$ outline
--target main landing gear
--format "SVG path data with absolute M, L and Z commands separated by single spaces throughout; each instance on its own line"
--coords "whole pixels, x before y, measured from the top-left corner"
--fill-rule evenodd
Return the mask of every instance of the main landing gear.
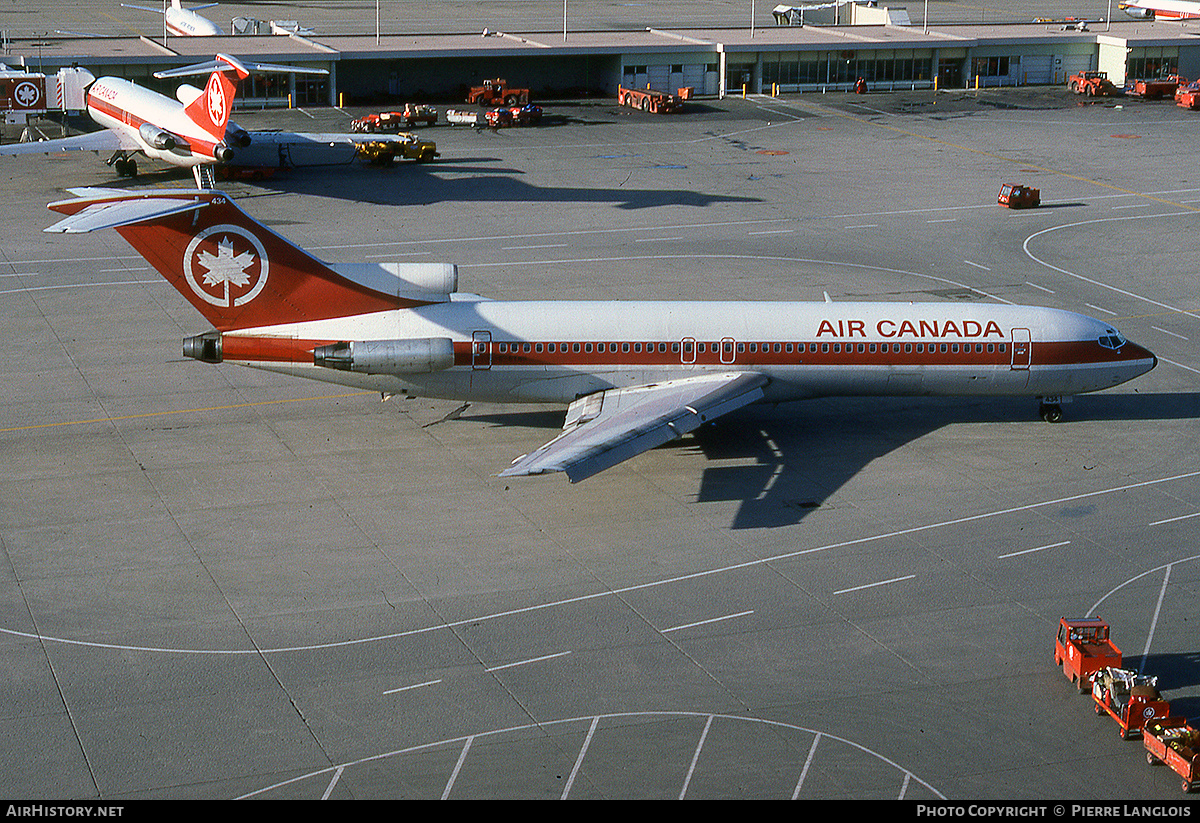
M 1070 397 L 1065 400 L 1060 397 L 1039 397 L 1039 413 L 1042 419 L 1048 423 L 1056 423 L 1061 421 L 1063 417 L 1062 403 L 1070 401 Z
M 112 166 L 120 177 L 136 177 L 137 173 L 137 165 L 136 160 L 131 157 L 129 153 L 124 151 L 118 151 L 106 161 L 107 165 Z

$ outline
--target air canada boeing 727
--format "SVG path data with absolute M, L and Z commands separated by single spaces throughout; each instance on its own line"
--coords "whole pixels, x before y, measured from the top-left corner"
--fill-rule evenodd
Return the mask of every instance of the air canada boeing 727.
M 327 70 L 242 61 L 230 55 L 218 54 L 213 61 L 156 72 L 154 77 L 167 78 L 209 75 L 203 90 L 186 83 L 179 86 L 174 100 L 121 77 L 102 77 L 90 83 L 85 100 L 87 113 L 103 130 L 70 137 L 0 146 L 0 156 L 69 151 L 113 151 L 107 162 L 123 177 L 137 176 L 137 153 L 169 164 L 192 169 L 198 188 L 215 188 L 213 167 L 222 165 L 273 168 L 291 166 L 349 163 L 357 154 L 357 146 L 366 143 L 403 143 L 406 136 L 264 131 L 248 131 L 229 119 L 239 83 L 253 72 L 328 75 Z
M 463 401 L 558 403 L 568 406 L 563 431 L 547 444 L 515 460 L 501 475 L 522 475 L 561 471 L 576 482 L 753 402 L 781 402 L 836 395 L 1026 396 L 1040 399 L 1043 418 L 1060 418 L 1059 397 L 1106 389 L 1145 374 L 1157 359 L 1106 322 L 1068 311 L 1030 306 L 868 302 L 500 301 L 457 292 L 457 267 L 440 263 L 324 263 L 251 218 L 221 192 L 84 189 L 48 207 L 67 216 L 45 231 L 75 233 L 114 228 L 212 324 L 214 330 L 184 340 L 184 355 L 210 363 L 228 362 L 390 394 L 403 393 Z

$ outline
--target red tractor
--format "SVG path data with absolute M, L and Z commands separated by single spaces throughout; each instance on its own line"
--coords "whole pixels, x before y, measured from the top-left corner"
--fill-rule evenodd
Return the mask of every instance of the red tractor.
M 998 203 L 1010 209 L 1033 208 L 1040 206 L 1040 189 L 1016 184 L 1004 184 L 998 194 Z
M 1093 676 L 1102 668 L 1112 667 L 1119 668 L 1122 663 L 1122 653 L 1109 638 L 1109 624 L 1100 617 L 1088 618 L 1061 618 L 1055 648 L 1055 664 L 1062 667 L 1064 673 L 1082 694 L 1092 688 Z
M 1082 94 L 1086 96 L 1114 96 L 1119 92 L 1114 84 L 1107 78 L 1107 73 L 1102 71 L 1084 71 L 1073 75 L 1068 78 L 1067 84 L 1071 91 L 1077 94 Z
M 529 89 L 519 89 L 509 88 L 505 79 L 501 78 L 485 80 L 482 86 L 471 87 L 466 101 L 471 104 L 476 104 L 482 107 L 496 107 L 501 106 L 512 107 L 524 105 L 529 103 L 530 94 Z

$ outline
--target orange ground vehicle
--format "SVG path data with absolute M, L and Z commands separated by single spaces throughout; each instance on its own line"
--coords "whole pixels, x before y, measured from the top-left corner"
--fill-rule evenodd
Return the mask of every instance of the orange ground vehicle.
M 1106 72 L 1100 71 L 1084 71 L 1070 76 L 1067 81 L 1068 88 L 1073 92 L 1090 96 L 1112 96 L 1117 94 L 1118 90 L 1108 78 Z
M 1170 710 L 1169 702 L 1162 698 L 1157 688 L 1157 677 L 1138 674 L 1132 671 L 1107 666 L 1094 675 L 1092 694 L 1097 715 L 1107 713 L 1119 724 L 1121 736 L 1125 739 L 1131 739 L 1151 720 L 1169 717 Z
M 511 107 L 528 104 L 530 95 L 529 89 L 521 89 L 509 88 L 505 79 L 501 78 L 485 80 L 482 86 L 472 87 L 469 92 L 466 102 L 483 106 L 506 106 Z
M 1003 184 L 998 195 L 998 203 L 1010 209 L 1033 208 L 1040 205 L 1040 189 L 1016 184 Z
M 1182 718 L 1168 717 L 1147 722 L 1142 729 L 1147 762 L 1151 765 L 1166 764 L 1182 777 L 1182 791 L 1187 792 L 1200 790 L 1200 730 L 1191 726 Z
M 406 104 L 402 111 L 392 111 L 373 113 L 354 120 L 350 123 L 350 131 L 360 133 L 391 132 L 397 131 L 403 127 L 412 127 L 419 123 L 436 124 L 437 114 L 430 106 Z
M 1181 84 L 1177 88 L 1174 96 L 1178 106 L 1188 109 L 1195 109 L 1200 108 L 1200 80 L 1186 85 Z
M 1088 618 L 1061 618 L 1055 648 L 1055 664 L 1062 667 L 1064 673 L 1081 693 L 1091 690 L 1094 673 L 1107 667 L 1119 668 L 1122 663 L 1122 652 L 1109 638 L 1110 628 L 1106 621 L 1098 617 Z
M 1137 79 L 1133 85 L 1133 93 L 1146 99 L 1158 99 L 1165 96 L 1173 96 L 1182 79 L 1177 76 L 1169 76 L 1169 77 L 1149 79 Z
M 652 113 L 663 113 L 678 112 L 682 110 L 684 105 L 683 100 L 678 96 L 648 89 L 628 89 L 618 86 L 618 105 L 641 109 L 642 111 Z

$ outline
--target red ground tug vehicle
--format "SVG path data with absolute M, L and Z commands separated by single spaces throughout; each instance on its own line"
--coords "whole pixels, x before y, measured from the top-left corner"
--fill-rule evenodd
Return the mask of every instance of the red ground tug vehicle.
M 1107 713 L 1117 721 L 1123 739 L 1131 739 L 1151 720 L 1169 717 L 1170 710 L 1169 702 L 1162 698 L 1157 688 L 1157 677 L 1138 674 L 1132 671 L 1107 666 L 1094 675 L 1092 694 L 1097 715 Z
M 998 195 L 998 203 L 1010 209 L 1033 208 L 1040 206 L 1040 189 L 1016 184 L 1003 184 Z
M 484 81 L 482 86 L 471 88 L 467 98 L 468 103 L 485 107 L 492 106 L 504 106 L 511 107 L 528 104 L 530 95 L 529 89 L 519 89 L 509 88 L 505 79 L 497 78 Z
M 1133 93 L 1146 99 L 1157 99 L 1167 96 L 1173 96 L 1181 82 L 1181 78 L 1177 76 L 1170 76 L 1161 78 L 1135 80 L 1133 84 Z
M 1118 91 L 1114 84 L 1108 79 L 1106 71 L 1083 71 L 1068 77 L 1067 85 L 1072 92 L 1089 96 L 1111 96 L 1116 95 Z
M 1055 648 L 1055 664 L 1062 667 L 1064 673 L 1081 693 L 1090 691 L 1095 672 L 1107 667 L 1120 668 L 1122 661 L 1122 652 L 1109 638 L 1110 627 L 1106 621 L 1098 617 L 1086 618 L 1061 618 Z
M 628 89 L 618 86 L 618 106 L 627 106 L 651 113 L 668 113 L 682 111 L 684 104 L 682 97 L 648 89 Z
M 1200 730 L 1191 726 L 1182 718 L 1167 717 L 1150 721 L 1143 726 L 1143 737 L 1147 761 L 1151 766 L 1165 763 L 1182 777 L 1182 791 L 1189 792 L 1200 790 Z

